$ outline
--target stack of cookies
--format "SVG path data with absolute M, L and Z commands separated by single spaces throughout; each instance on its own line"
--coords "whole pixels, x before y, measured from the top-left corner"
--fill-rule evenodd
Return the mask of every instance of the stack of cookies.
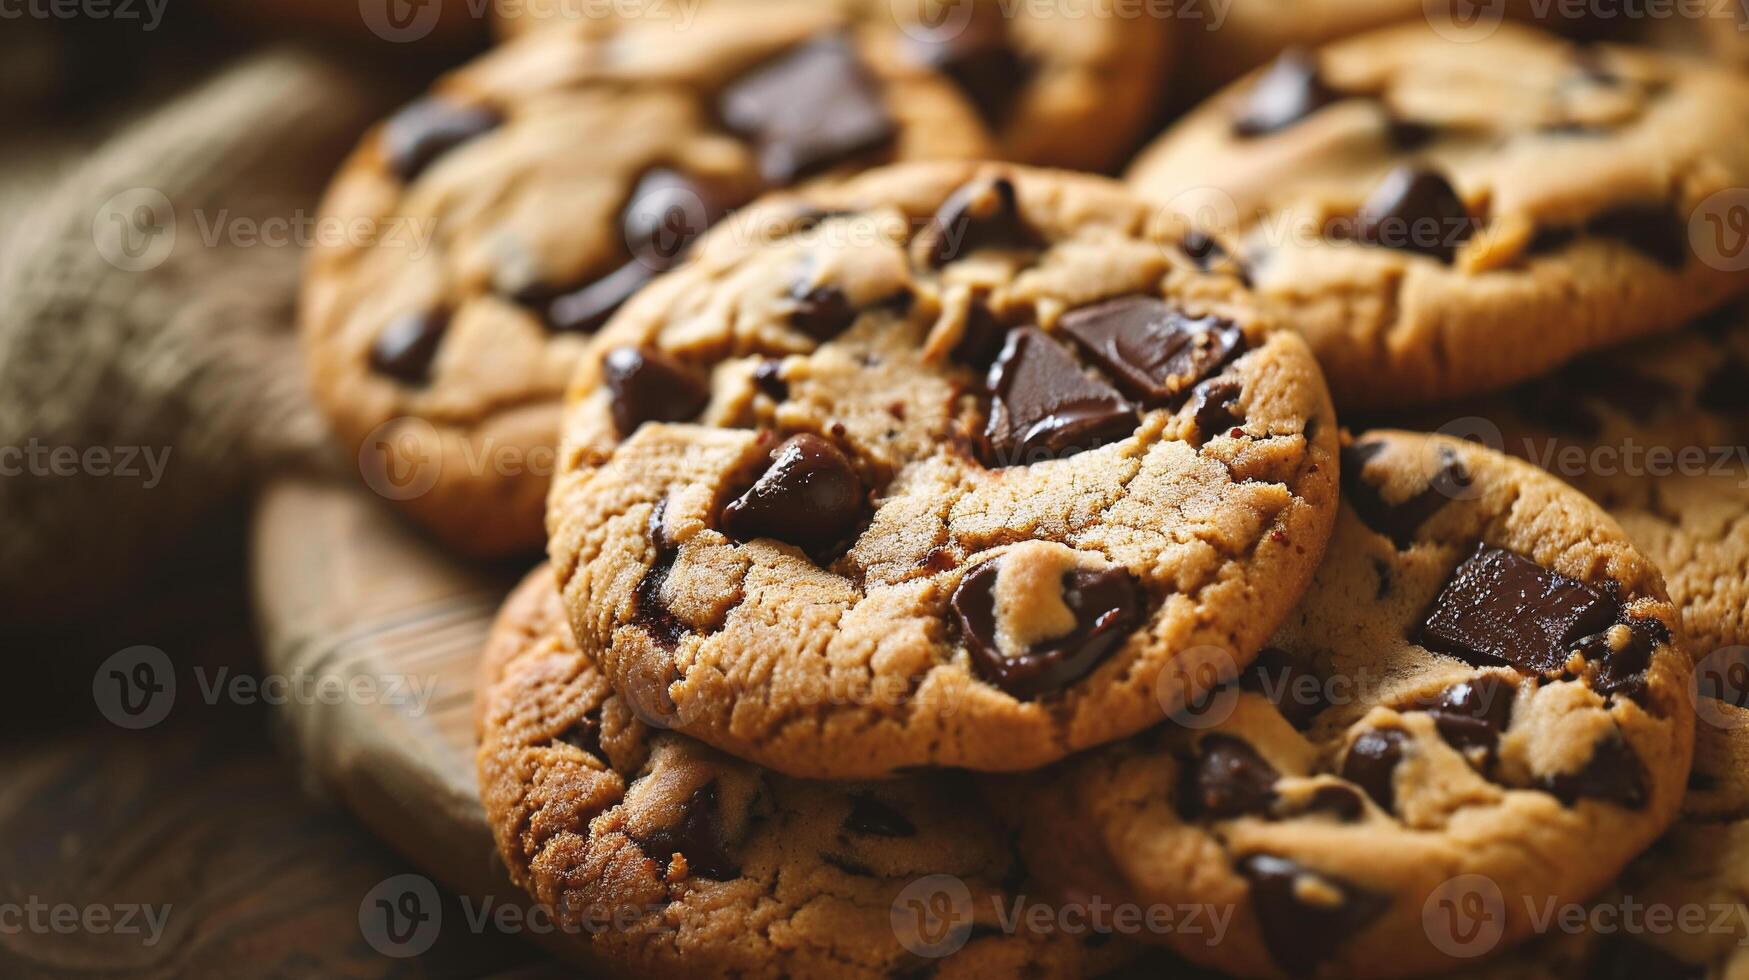
M 484 558 L 548 553 L 503 607 L 482 664 L 478 766 L 484 805 L 510 875 L 566 929 L 578 962 L 632 975 L 1065 976 L 1733 976 L 1749 962 L 1749 450 L 1749 77 L 1644 47 L 1576 44 L 1526 25 L 1425 20 L 1293 49 L 1394 15 L 1357 9 L 1348 28 L 1311 15 L 1299 36 L 1258 1 L 1226 36 L 1105 0 L 1039 5 L 915 0 L 707 0 L 691 18 L 524 16 L 503 23 L 504 44 L 371 132 L 333 185 L 326 213 L 407 233 L 323 248 L 311 264 L 302 313 L 310 377 L 338 435 L 379 491 L 409 459 L 440 461 L 397 505 L 457 550 Z M 1180 119 L 1112 180 L 1170 96 L 1169 56 L 1178 45 L 1228 73 L 1275 56 Z M 1696 928 L 1599 928 L 1600 916 L 1640 902 L 1705 920 Z

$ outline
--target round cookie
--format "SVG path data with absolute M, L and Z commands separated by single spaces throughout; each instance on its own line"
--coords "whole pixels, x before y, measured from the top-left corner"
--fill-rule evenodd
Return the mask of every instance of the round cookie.
M 1546 468 L 1598 501 L 1620 522 L 1638 548 L 1663 570 L 1672 600 L 1682 612 L 1683 625 L 1697 658 L 1727 646 L 1749 646 L 1749 307 L 1737 304 L 1676 331 L 1580 358 L 1556 373 L 1483 402 L 1453 407 L 1423 420 L 1426 426 L 1485 441 Z
M 1578 45 L 1507 23 L 1477 42 L 1449 41 L 1422 25 L 1385 29 L 1308 54 L 1292 53 L 1210 101 L 1171 130 L 1131 167 L 1131 185 L 1201 225 L 1234 233 L 1265 312 L 1303 331 L 1320 357 L 1339 406 L 1352 410 L 1395 408 L 1490 390 L 1537 376 L 1588 350 L 1676 327 L 1749 287 L 1733 254 L 1714 244 L 1713 219 L 1728 218 L 1749 180 L 1749 131 L 1737 123 L 1749 109 L 1749 78 L 1655 52 L 1625 47 Z
M 1675 617 L 1655 569 L 1594 503 L 1530 465 L 1459 440 L 1380 431 L 1344 447 L 1343 505 L 1326 561 L 1302 603 L 1252 668 L 1172 724 L 1041 773 L 995 780 L 995 793 L 1020 827 L 1020 849 L 1041 879 L 1110 900 L 1237 909 L 1223 942 L 1165 935 L 1179 954 L 1240 976 L 1399 977 L 1463 962 L 1431 923 L 1447 898 L 1496 888 L 1500 948 L 1525 938 L 1534 927 L 1526 905 L 1581 901 L 1595 894 L 1669 825 L 1681 802 L 1694 729 L 1689 660 L 1674 638 Z
M 315 395 L 372 486 L 465 552 L 499 554 L 539 548 L 563 389 L 588 339 L 625 297 L 680 259 L 689 241 L 712 220 L 766 188 L 804 179 L 829 180 L 884 159 L 984 156 L 990 145 L 971 107 L 945 78 L 900 63 L 882 45 L 855 39 L 832 14 L 803 7 L 774 8 L 764 16 L 699 15 L 683 48 L 663 28 L 600 22 L 557 29 L 503 47 L 455 74 L 367 136 L 336 179 L 322 208 L 322 227 L 342 230 L 317 243 L 306 278 L 301 313 L 307 365 Z
M 560 930 L 577 937 L 576 958 L 616 975 L 891 977 L 915 971 L 938 977 L 1085 977 L 1123 961 L 1124 944 L 1105 934 L 1003 927 L 998 911 L 1008 909 L 1024 873 L 963 780 L 937 774 L 874 784 L 832 784 L 786 779 L 642 723 L 573 640 L 548 567 L 530 574 L 502 608 L 487 645 L 481 688 L 479 774 L 488 819 L 511 877 L 551 913 Z M 950 901 L 939 922 L 922 918 L 907 901 L 912 894 L 938 894 Z
M 1182 243 L 1112 180 L 1004 165 L 942 163 L 891 167 L 835 189 L 765 201 L 706 236 L 693 262 L 654 285 L 618 315 L 578 370 L 549 516 L 550 550 L 578 636 L 647 715 L 740 757 L 801 777 L 873 778 L 915 765 L 1021 770 L 1145 728 L 1178 704 L 1197 682 L 1180 669 L 1185 652 L 1214 644 L 1248 657 L 1294 604 L 1321 555 L 1335 507 L 1334 418 L 1315 363 L 1297 334 L 1267 329 L 1235 276 L 1205 272 L 1207 242 Z
M 808 0 L 813 7 L 836 9 L 872 32 L 891 37 L 900 58 L 954 78 L 997 137 L 997 157 L 1010 161 L 1100 172 L 1116 165 L 1137 145 L 1160 102 L 1172 60 L 1174 24 L 1160 18 L 1157 8 L 1116 0 L 1078 0 L 1074 3 L 1014 3 L 1010 0 Z M 601 17 L 597 0 L 531 0 L 500 6 L 500 32 L 515 36 L 544 26 Z M 687 5 L 666 0 L 650 0 L 628 8 L 644 20 L 667 25 L 679 43 L 686 43 L 692 27 Z M 752 11 L 788 0 L 699 0 L 703 10 Z

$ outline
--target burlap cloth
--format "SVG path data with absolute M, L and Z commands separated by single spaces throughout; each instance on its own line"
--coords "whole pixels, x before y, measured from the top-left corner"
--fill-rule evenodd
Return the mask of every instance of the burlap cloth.
M 126 122 L 101 136 L 50 129 L 6 146 L 0 165 L 0 526 L 0 614 L 12 625 L 52 622 L 96 611 L 144 575 L 175 573 L 154 563 L 212 512 L 276 470 L 334 466 L 320 420 L 306 397 L 292 328 L 296 283 L 320 192 L 358 134 L 409 88 L 359 73 L 311 51 L 280 49 L 235 55 L 158 105 L 130 106 Z

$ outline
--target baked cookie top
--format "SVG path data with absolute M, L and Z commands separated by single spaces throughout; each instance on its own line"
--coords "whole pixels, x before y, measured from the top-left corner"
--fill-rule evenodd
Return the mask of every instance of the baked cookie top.
M 1334 417 L 1314 361 L 1297 335 L 1267 328 L 1237 278 L 1203 271 L 1205 242 L 1183 242 L 1152 222 L 1156 215 L 1110 180 L 996 164 L 929 164 L 890 168 L 834 189 L 772 199 L 748 209 L 701 241 L 697 258 L 640 294 L 599 337 L 576 377 L 549 514 L 550 550 L 575 629 L 617 686 L 663 723 L 733 754 L 797 776 L 864 779 L 915 766 L 1025 769 L 1150 726 L 1198 686 L 1181 668 L 1186 651 L 1214 644 L 1248 659 L 1297 599 L 1322 553 L 1335 507 Z
M 373 483 L 453 544 L 476 553 L 537 549 L 563 388 L 592 332 L 636 289 L 679 261 L 691 239 L 722 214 L 771 186 L 836 177 L 887 159 L 987 156 L 991 145 L 971 105 L 947 78 L 897 59 L 890 39 L 858 32 L 830 11 L 788 6 L 731 17 L 703 11 L 680 46 L 665 28 L 615 21 L 566 26 L 503 47 L 441 81 L 434 91 L 370 133 L 339 174 L 322 208 L 323 221 L 344 231 L 317 244 L 306 279 L 301 315 L 311 385 L 335 428 Z
M 617 11 L 668 27 L 677 43 L 686 43 L 693 26 L 689 10 L 747 12 L 801 2 L 814 9 L 831 9 L 871 30 L 893 37 L 900 59 L 950 77 L 978 109 L 982 119 L 996 136 L 996 157 L 1024 163 L 1100 172 L 1115 165 L 1136 146 L 1159 103 L 1171 65 L 1177 24 L 1153 6 L 1116 0 L 1080 0 L 1074 3 L 1014 3 L 1010 0 L 704 0 L 692 6 L 665 0 L 615 4 Z M 498 21 L 502 34 L 519 35 L 540 27 L 600 18 L 599 0 L 554 0 L 548 3 L 513 4 Z
M 1440 902 L 1485 881 L 1497 892 L 1501 949 L 1531 933 L 1530 906 L 1587 900 L 1668 827 L 1682 800 L 1694 730 L 1690 666 L 1658 573 L 1594 503 L 1531 465 L 1460 440 L 1376 431 L 1344 447 L 1344 502 L 1328 555 L 1308 594 L 1253 666 L 1172 724 L 1040 773 L 997 780 L 1003 811 L 1019 823 L 1021 850 L 1039 876 L 1116 900 L 1237 908 L 1224 942 L 1208 946 L 1199 937 L 1163 936 L 1183 956 L 1243 976 L 1397 977 L 1462 963 L 1428 921 Z
M 1749 308 L 1737 303 L 1677 331 L 1585 356 L 1549 376 L 1489 399 L 1446 407 L 1422 420 L 1426 426 L 1486 441 L 1550 470 L 1598 501 L 1620 522 L 1636 545 L 1662 569 L 1697 659 L 1728 646 L 1749 646 Z
M 1583 351 L 1676 327 L 1749 287 L 1732 243 L 1713 234 L 1739 210 L 1749 178 L 1749 131 L 1737 122 L 1749 111 L 1749 78 L 1634 47 L 1578 46 L 1532 29 L 1504 23 L 1483 40 L 1451 41 L 1422 24 L 1381 30 L 1313 52 L 1293 51 L 1210 101 L 1166 133 L 1129 171 L 1132 185 L 1199 224 L 1234 232 L 1264 310 L 1307 335 L 1326 370 L 1339 406 L 1366 409 L 1397 407 L 1498 388 L 1545 373 Z
M 646 727 L 572 638 L 549 568 L 541 567 L 512 594 L 493 627 L 482 670 L 479 774 L 489 822 L 511 875 L 576 939 L 576 957 L 606 970 L 642 976 L 809 976 L 1070 977 L 1093 975 L 1125 958 L 1121 943 L 1107 935 L 1005 926 L 1000 918 L 1025 875 L 965 781 L 937 774 L 871 784 L 809 782 L 785 778 L 723 755 L 683 736 Z M 911 901 L 936 894 L 951 902 L 936 919 L 923 918 Z

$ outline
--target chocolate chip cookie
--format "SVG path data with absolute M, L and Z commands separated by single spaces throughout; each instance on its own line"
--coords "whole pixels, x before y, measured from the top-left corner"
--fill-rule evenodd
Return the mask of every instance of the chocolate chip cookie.
M 665 29 L 609 21 L 555 29 L 502 48 L 457 73 L 370 134 L 336 179 L 321 213 L 325 234 L 312 257 L 301 309 L 309 373 L 318 399 L 370 482 L 455 546 L 484 555 L 538 548 L 563 388 L 591 334 L 636 289 L 681 260 L 691 239 L 722 214 L 767 188 L 804 180 L 829 180 L 884 159 L 985 156 L 990 147 L 976 113 L 951 82 L 853 37 L 829 11 L 792 9 L 731 18 L 702 11 L 681 48 Z
M 576 378 L 549 517 L 554 561 L 578 636 L 623 693 L 670 726 L 742 758 L 800 777 L 873 778 L 918 765 L 1021 770 L 1148 727 L 1181 701 L 1196 683 L 1178 668 L 1185 651 L 1216 644 L 1249 658 L 1297 599 L 1322 553 L 1335 507 L 1335 431 L 1327 394 L 1303 340 L 1256 317 L 1242 283 L 1199 242 L 1178 240 L 1115 181 L 997 164 L 923 164 L 888 168 L 841 187 L 765 201 L 705 237 L 693 262 L 649 287 L 599 337 Z
M 1749 307 L 1738 304 L 1695 322 L 1684 329 L 1584 357 L 1553 374 L 1485 401 L 1450 407 L 1421 420 L 1424 426 L 1483 440 L 1544 467 L 1593 497 L 1615 516 L 1637 546 L 1662 569 L 1697 658 L 1727 646 L 1749 646 Z
M 576 941 L 577 957 L 616 975 L 885 977 L 926 973 L 937 977 L 1086 977 L 1122 961 L 1124 944 L 1111 936 L 1001 922 L 1025 874 L 963 780 L 937 774 L 864 785 L 790 780 L 645 724 L 572 638 L 549 568 L 541 567 L 520 586 L 498 616 L 483 665 L 478 770 L 489 821 L 509 872 Z
M 1077 0 L 1073 3 L 1015 3 L 1011 0 L 800 0 L 813 9 L 830 8 L 862 25 L 863 31 L 890 44 L 905 62 L 945 74 L 956 82 L 997 137 L 997 154 L 1001 159 L 1080 170 L 1106 170 L 1135 147 L 1160 100 L 1171 63 L 1173 24 L 1154 6 L 1118 0 Z M 601 15 L 599 0 L 538 0 L 505 8 L 501 31 L 516 35 L 547 24 L 584 22 Z M 677 44 L 686 44 L 692 28 L 686 5 L 672 0 L 648 0 L 628 7 L 633 16 L 668 27 Z M 702 10 L 749 11 L 795 3 L 799 0 L 699 0 Z
M 1690 665 L 1657 571 L 1594 503 L 1532 466 L 1460 440 L 1378 431 L 1343 448 L 1343 504 L 1327 559 L 1303 602 L 1251 668 L 1232 668 L 1230 683 L 1165 727 L 1037 774 L 991 780 L 1020 828 L 1021 849 L 1039 876 L 1115 900 L 1237 908 L 1223 943 L 1176 935 L 1160 936 L 1185 957 L 1243 976 L 1397 977 L 1460 963 L 1432 924 L 1443 900 L 1483 879 L 1498 891 L 1501 949 L 1532 932 L 1526 901 L 1584 902 L 1668 827 L 1682 799 L 1694 728 Z
M 1749 131 L 1737 123 L 1749 109 L 1749 78 L 1670 56 L 1629 47 L 1575 45 L 1529 28 L 1504 23 L 1483 41 L 1451 41 L 1421 25 L 1387 29 L 1311 52 L 1294 51 L 1207 103 L 1164 136 L 1131 169 L 1131 184 L 1197 223 L 1233 231 L 1265 311 L 1303 331 L 1320 357 L 1340 407 L 1359 409 L 1393 408 L 1490 390 L 1543 374 L 1584 351 L 1675 328 L 1749 287 L 1736 252 L 1715 243 L 1715 224 L 1743 210 L 1736 198 L 1749 183 Z

